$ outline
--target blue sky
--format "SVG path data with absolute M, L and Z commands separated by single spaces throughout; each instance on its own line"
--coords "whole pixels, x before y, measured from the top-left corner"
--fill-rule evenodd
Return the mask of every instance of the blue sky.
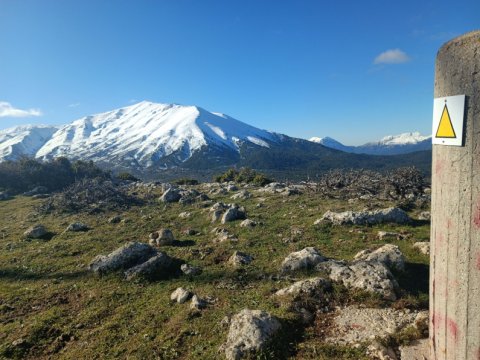
M 77 1 L 0 0 L 0 129 L 26 123 L 63 124 L 85 115 L 109 110 L 143 100 L 168 103 L 195 104 L 211 111 L 223 112 L 252 125 L 298 137 L 329 136 L 348 144 L 358 144 L 387 135 L 416 130 L 426 134 L 431 131 L 434 64 L 436 53 L 442 43 L 465 32 L 480 28 L 480 1 L 401 1 L 239 0 Z

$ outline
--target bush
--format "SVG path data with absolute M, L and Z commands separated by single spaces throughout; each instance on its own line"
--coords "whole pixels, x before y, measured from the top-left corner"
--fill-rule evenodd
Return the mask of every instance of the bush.
M 198 185 L 199 183 L 199 181 L 195 179 L 183 178 L 176 180 L 173 182 L 178 185 Z
M 61 190 L 78 180 L 89 178 L 96 178 L 109 179 L 110 175 L 96 166 L 92 161 L 87 162 L 81 161 L 70 162 L 66 157 L 60 157 L 47 162 L 42 162 L 35 159 L 27 158 L 22 158 L 16 161 L 8 161 L 0 163 L 0 187 L 13 193 L 20 193 L 25 192 L 40 186 L 47 188 L 49 192 L 54 191 Z
M 214 177 L 214 181 L 219 182 L 228 182 L 232 181 L 240 183 L 252 183 L 256 185 L 263 186 L 274 181 L 270 179 L 265 175 L 249 168 L 242 168 L 238 170 L 231 168 L 226 171 L 225 173 L 218 175 Z
M 135 182 L 140 181 L 139 179 L 130 173 L 128 172 L 122 172 L 116 175 L 116 177 L 117 179 L 125 181 L 130 181 Z

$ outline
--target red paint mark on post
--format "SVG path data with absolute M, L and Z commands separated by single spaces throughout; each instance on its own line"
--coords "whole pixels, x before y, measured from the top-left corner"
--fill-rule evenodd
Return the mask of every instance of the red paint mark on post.
M 442 172 L 443 168 L 443 161 L 439 159 L 436 161 L 435 168 L 435 174 L 439 175 Z
M 476 269 L 480 271 L 480 253 L 477 253 L 476 256 L 476 260 L 475 265 L 476 263 Z
M 458 332 L 459 332 L 457 323 L 453 320 L 453 319 L 449 318 L 447 320 L 447 326 L 450 334 L 456 342 L 458 338 Z
M 479 229 L 480 227 L 480 203 L 477 203 L 476 208 L 474 213 L 473 222 L 476 228 Z

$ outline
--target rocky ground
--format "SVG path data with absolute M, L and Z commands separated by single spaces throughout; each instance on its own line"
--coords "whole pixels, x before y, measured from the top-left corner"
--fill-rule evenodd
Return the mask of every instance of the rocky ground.
M 428 188 L 397 196 L 346 192 L 324 191 L 314 184 L 270 184 L 264 187 L 233 183 L 225 184 L 211 183 L 189 186 L 154 183 L 133 183 L 123 186 L 129 195 L 118 197 L 121 206 L 107 206 L 109 201 L 99 200 L 103 193 L 115 194 L 115 188 L 95 194 L 95 204 L 78 204 L 69 196 L 57 197 L 26 195 L 0 198 L 0 358 L 76 358 L 237 359 L 248 358 L 275 359 L 420 359 L 428 332 L 428 267 L 429 239 Z M 87 191 L 77 202 L 93 195 Z M 68 211 L 62 211 L 61 204 L 68 204 Z

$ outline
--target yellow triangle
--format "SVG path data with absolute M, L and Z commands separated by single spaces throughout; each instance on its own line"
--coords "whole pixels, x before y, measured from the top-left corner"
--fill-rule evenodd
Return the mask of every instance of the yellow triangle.
M 451 120 L 448 109 L 446 104 L 445 104 L 441 117 L 439 125 L 436 134 L 436 138 L 456 138 L 456 136 Z

